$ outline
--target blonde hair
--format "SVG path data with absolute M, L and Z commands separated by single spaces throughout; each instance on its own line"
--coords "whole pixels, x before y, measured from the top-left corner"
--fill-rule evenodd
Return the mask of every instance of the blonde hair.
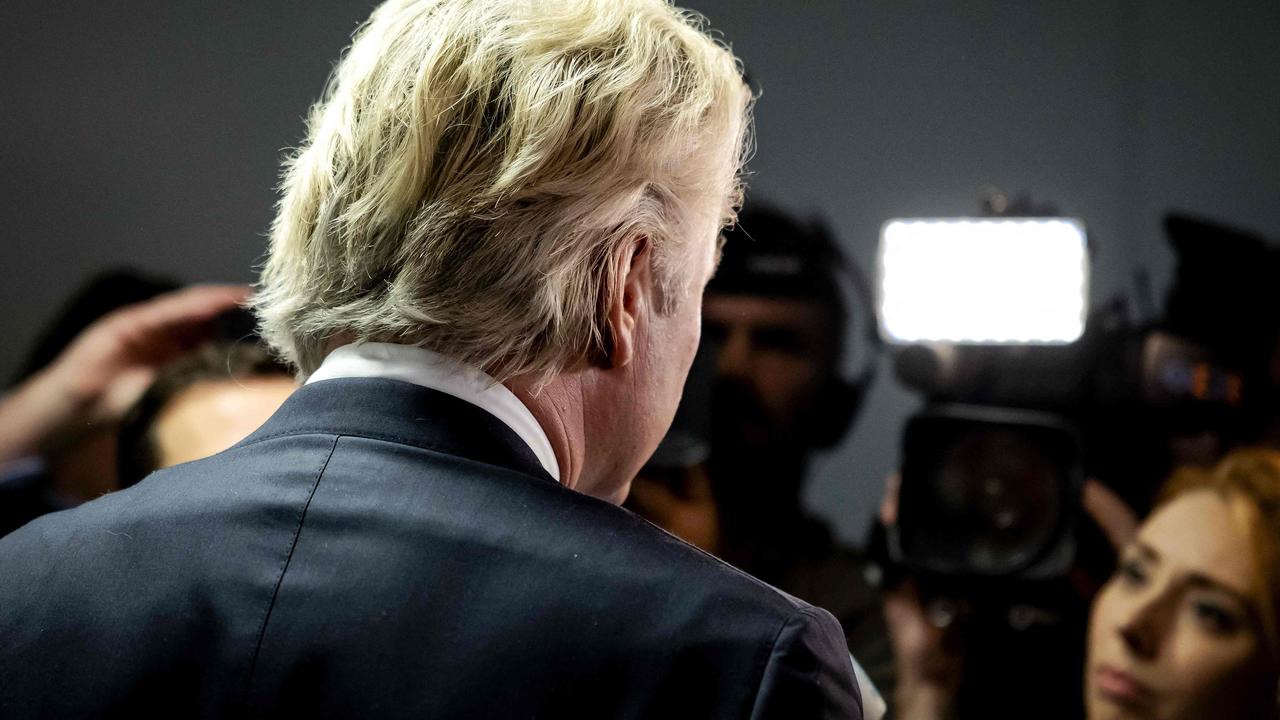
M 1231 452 L 1212 468 L 1187 467 L 1175 471 L 1160 491 L 1155 505 L 1159 507 L 1189 492 L 1208 490 L 1214 492 L 1229 504 L 1248 534 L 1251 552 L 1258 575 L 1264 582 L 1264 591 L 1259 600 L 1263 638 L 1276 668 L 1280 670 L 1280 547 L 1280 451 L 1261 448 L 1243 448 Z
M 391 0 L 378 7 L 356 34 L 309 119 L 307 140 L 284 165 L 281 199 L 255 302 L 264 338 L 306 377 L 319 365 L 331 337 L 415 344 L 481 368 L 500 380 L 525 373 L 545 377 L 592 361 L 609 347 L 606 319 L 625 241 L 643 234 L 651 245 L 661 311 L 668 312 L 689 290 L 676 261 L 699 214 L 712 206 L 729 220 L 741 194 L 740 177 L 747 143 L 751 98 L 732 52 L 706 34 L 700 17 L 659 0 Z

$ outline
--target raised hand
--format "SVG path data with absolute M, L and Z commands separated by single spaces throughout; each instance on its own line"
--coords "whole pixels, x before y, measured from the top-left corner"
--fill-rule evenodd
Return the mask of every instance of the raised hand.
M 239 305 L 249 296 L 250 288 L 243 285 L 195 285 L 110 312 L 84 330 L 50 365 L 0 399 L 0 462 L 45 452 L 85 430 L 118 420 L 153 380 L 156 369 L 208 339 L 213 318 Z

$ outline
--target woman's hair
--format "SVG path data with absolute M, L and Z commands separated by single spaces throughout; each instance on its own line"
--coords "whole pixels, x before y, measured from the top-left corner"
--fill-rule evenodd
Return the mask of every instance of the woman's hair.
M 1260 448 L 1244 448 L 1233 451 L 1212 468 L 1184 468 L 1174 472 L 1157 497 L 1157 508 L 1189 492 L 1208 490 L 1216 493 L 1228 503 L 1250 540 L 1249 550 L 1257 564 L 1257 570 L 1265 585 L 1260 607 L 1263 638 L 1275 667 L 1280 670 L 1280 637 L 1276 634 L 1280 621 L 1280 451 Z
M 677 264 L 696 210 L 712 207 L 731 219 L 747 142 L 751 98 L 732 52 L 705 33 L 702 19 L 660 0 L 391 0 L 378 7 L 358 31 L 310 117 L 306 142 L 286 161 L 280 202 L 256 299 L 263 337 L 306 376 L 318 366 L 330 337 L 420 345 L 483 369 L 500 380 L 519 374 L 549 375 L 593 360 L 609 345 L 606 322 L 625 241 L 643 234 L 650 242 L 662 313 L 677 305 L 689 288 Z

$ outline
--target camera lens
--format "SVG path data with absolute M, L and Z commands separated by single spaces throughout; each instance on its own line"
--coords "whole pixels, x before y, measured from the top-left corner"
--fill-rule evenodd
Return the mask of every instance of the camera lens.
M 933 474 L 928 494 L 934 499 L 919 523 L 916 550 L 940 562 L 980 574 L 1001 574 L 1014 572 L 1034 559 L 1053 538 L 1060 511 L 1057 489 L 1060 482 L 1054 469 L 1033 437 L 1010 429 L 987 429 L 963 434 L 944 450 Z

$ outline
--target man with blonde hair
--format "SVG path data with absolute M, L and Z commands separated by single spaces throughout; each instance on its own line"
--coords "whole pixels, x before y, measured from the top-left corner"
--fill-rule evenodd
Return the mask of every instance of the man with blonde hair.
M 390 0 L 360 29 L 310 119 L 307 139 L 289 161 L 256 304 L 265 337 L 308 381 L 265 426 L 224 454 L 159 472 L 128 490 L 29 525 L 0 543 L 0 713 L 6 717 L 153 714 L 218 716 L 856 718 L 862 714 L 850 659 L 835 619 L 693 549 L 616 506 L 669 425 L 699 339 L 701 292 L 715 269 L 719 228 L 733 217 L 751 101 L 732 53 L 706 35 L 698 18 L 659 0 Z

